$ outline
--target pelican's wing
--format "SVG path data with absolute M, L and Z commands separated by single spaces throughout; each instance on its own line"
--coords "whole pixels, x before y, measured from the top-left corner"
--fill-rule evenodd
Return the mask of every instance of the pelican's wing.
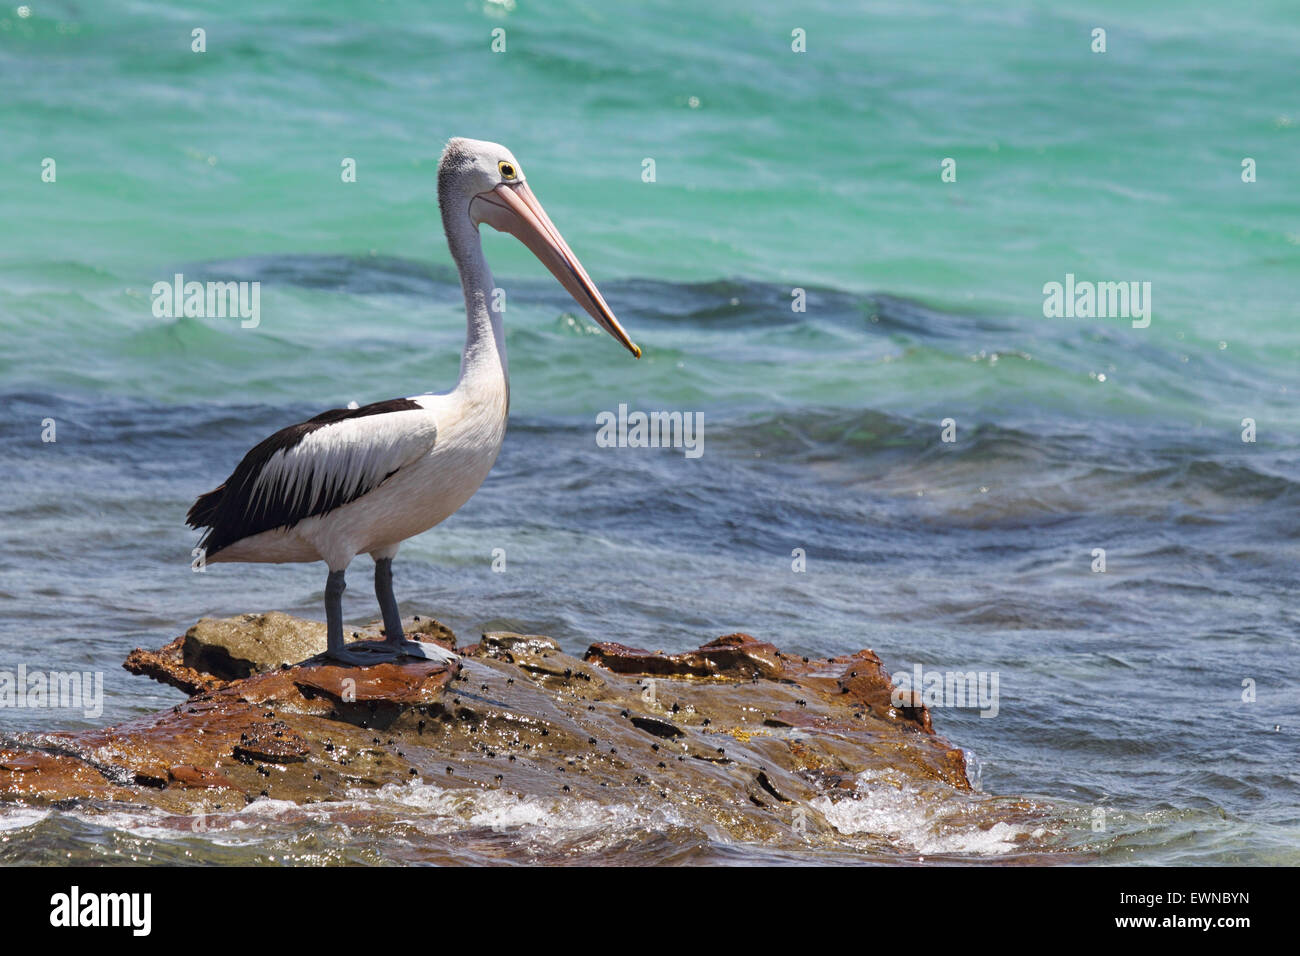
M 267 530 L 291 527 L 310 516 L 323 515 L 358 498 L 379 486 L 400 469 L 429 453 L 437 441 L 434 414 L 415 399 L 395 399 L 354 408 L 334 409 L 273 434 L 249 451 L 225 483 L 197 499 L 186 519 L 191 527 L 208 529 L 200 543 L 211 556 L 233 542 Z

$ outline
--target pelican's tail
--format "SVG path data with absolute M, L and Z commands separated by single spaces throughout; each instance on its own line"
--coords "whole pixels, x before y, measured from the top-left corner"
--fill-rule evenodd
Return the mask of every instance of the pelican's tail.
M 191 507 L 187 515 L 186 520 L 188 526 L 195 529 L 207 529 L 209 533 L 215 523 L 226 489 L 224 482 L 221 486 L 200 496 Z

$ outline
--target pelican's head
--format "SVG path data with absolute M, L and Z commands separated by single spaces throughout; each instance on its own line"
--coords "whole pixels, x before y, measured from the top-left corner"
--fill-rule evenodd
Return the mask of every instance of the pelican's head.
M 450 228 L 451 217 L 466 216 L 475 228 L 482 223 L 515 236 L 529 248 L 598 324 L 638 358 L 642 350 L 631 341 L 583 267 L 556 228 L 527 184 L 523 169 L 509 150 L 499 144 L 455 137 L 448 142 L 441 159 L 438 174 L 439 201 L 445 221 Z

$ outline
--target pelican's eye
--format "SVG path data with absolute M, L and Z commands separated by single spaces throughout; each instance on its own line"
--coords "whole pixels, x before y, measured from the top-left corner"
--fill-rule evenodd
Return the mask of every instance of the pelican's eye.
M 499 171 L 504 180 L 514 180 L 517 176 L 517 171 L 514 165 L 505 161 L 501 161 L 498 165 Z

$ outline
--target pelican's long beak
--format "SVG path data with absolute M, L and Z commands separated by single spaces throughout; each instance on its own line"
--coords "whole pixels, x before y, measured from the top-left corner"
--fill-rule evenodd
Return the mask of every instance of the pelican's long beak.
M 475 196 L 470 207 L 471 217 L 477 221 L 485 222 L 499 231 L 508 232 L 523 242 L 551 272 L 593 319 L 636 357 L 641 357 L 641 349 L 631 341 L 581 264 L 551 221 L 525 181 L 511 184 L 502 183 L 493 189 Z

